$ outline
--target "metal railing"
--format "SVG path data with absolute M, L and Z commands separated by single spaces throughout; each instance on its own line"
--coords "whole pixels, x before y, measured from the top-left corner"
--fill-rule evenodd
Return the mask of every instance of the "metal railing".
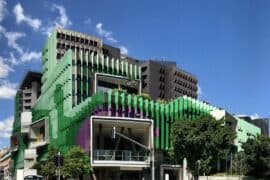
M 116 161 L 145 161 L 149 159 L 149 152 L 143 151 L 139 151 L 135 152 L 130 150 L 102 150 L 98 149 L 100 150 L 94 150 L 93 159 L 96 160 Z

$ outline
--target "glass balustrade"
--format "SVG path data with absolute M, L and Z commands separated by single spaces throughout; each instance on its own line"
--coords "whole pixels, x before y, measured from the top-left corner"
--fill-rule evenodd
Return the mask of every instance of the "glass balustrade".
M 94 150 L 93 159 L 96 160 L 114 161 L 144 161 L 148 160 L 149 156 L 149 152 L 143 151 L 137 151 L 139 152 L 128 150 L 102 150 L 98 149 L 100 150 Z

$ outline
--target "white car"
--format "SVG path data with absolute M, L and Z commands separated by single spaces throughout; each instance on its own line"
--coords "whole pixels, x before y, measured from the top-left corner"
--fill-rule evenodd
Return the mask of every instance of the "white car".
M 24 176 L 24 180 L 44 180 L 43 176 L 35 175 L 29 175 L 25 177 Z

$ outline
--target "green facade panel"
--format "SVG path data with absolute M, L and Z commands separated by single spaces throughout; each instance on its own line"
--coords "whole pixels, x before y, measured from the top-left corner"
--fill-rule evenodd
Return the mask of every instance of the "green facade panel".
M 41 95 L 32 109 L 32 122 L 40 120 L 41 118 L 48 117 L 49 133 L 49 142 L 60 149 L 61 151 L 66 152 L 72 146 L 76 145 L 76 135 L 85 118 L 91 116 L 92 112 L 99 106 L 104 105 L 119 107 L 126 107 L 129 111 L 133 110 L 136 116 L 153 119 L 154 123 L 154 142 L 156 150 L 167 150 L 171 148 L 171 129 L 172 123 L 176 120 L 194 119 L 199 116 L 210 112 L 214 107 L 193 99 L 184 96 L 173 100 L 167 103 L 157 102 L 139 95 L 129 94 L 116 90 L 111 90 L 106 93 L 100 92 L 93 94 L 91 90 L 94 76 L 94 72 L 103 73 L 127 77 L 131 80 L 136 79 L 141 79 L 141 70 L 139 66 L 131 64 L 123 60 L 105 58 L 102 56 L 91 53 L 74 50 L 68 50 L 60 60 L 56 60 L 56 31 L 54 31 L 45 44 L 42 53 L 42 90 Z M 21 167 L 23 157 L 22 153 L 28 144 L 20 142 L 20 147 L 15 157 L 15 167 Z M 20 133 L 19 114 L 15 114 L 15 119 L 13 127 L 13 133 Z M 20 98 L 20 92 L 18 92 L 15 99 L 16 103 Z M 19 107 L 15 107 L 17 113 Z

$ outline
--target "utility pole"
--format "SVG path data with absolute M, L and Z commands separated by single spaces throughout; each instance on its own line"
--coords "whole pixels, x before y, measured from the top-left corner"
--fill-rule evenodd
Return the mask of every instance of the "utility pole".
M 60 158 L 61 154 L 59 150 L 58 155 L 58 159 L 57 157 L 58 164 L 57 168 L 58 166 L 58 180 L 60 180 Z
M 60 150 L 54 157 L 54 163 L 57 169 L 56 170 L 57 180 L 60 180 L 61 178 L 60 169 L 61 165 L 62 167 L 64 163 L 64 157 L 61 155 Z
M 231 151 L 230 158 L 231 158 L 230 165 L 230 173 L 232 176 L 232 168 L 233 162 L 231 161 L 233 161 L 232 157 L 232 153 Z

